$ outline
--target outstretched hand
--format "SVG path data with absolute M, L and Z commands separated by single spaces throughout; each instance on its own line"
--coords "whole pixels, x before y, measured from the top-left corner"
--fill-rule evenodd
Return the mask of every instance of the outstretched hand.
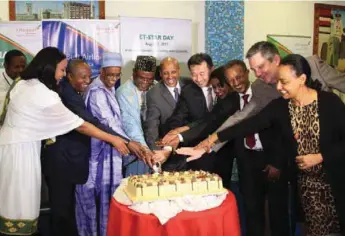
M 153 152 L 154 154 L 152 158 L 154 163 L 157 163 L 158 162 L 162 164 L 163 163 L 168 159 L 171 153 L 171 151 L 163 150 L 154 150 Z
M 168 132 L 170 133 L 166 134 L 160 142 L 160 146 L 164 146 L 168 145 L 175 140 L 178 139 L 178 133 L 174 132 Z
M 186 160 L 188 162 L 195 160 L 196 160 L 202 157 L 202 155 L 206 153 L 207 152 L 203 149 L 197 149 L 190 147 L 184 147 L 176 150 L 176 152 L 177 154 L 189 156 Z
M 201 142 L 196 146 L 195 145 L 194 149 L 202 149 L 208 152 L 211 150 L 212 144 L 210 143 L 208 138 L 206 139 Z
M 179 127 L 169 131 L 163 138 L 161 141 L 161 142 L 163 146 L 165 145 L 169 145 L 169 143 L 173 142 L 177 138 L 178 140 L 178 134 L 179 134 L 189 129 L 189 127 L 187 126 L 181 126 L 183 127 Z
M 206 153 L 207 152 L 211 152 L 210 151 L 212 147 L 218 139 L 218 137 L 216 133 L 213 134 L 209 136 L 209 137 L 198 144 L 194 149 L 204 149 Z
M 113 147 L 119 151 L 121 155 L 128 155 L 130 152 L 127 147 L 126 141 L 120 137 L 116 136 L 114 136 L 112 141 L 111 143 Z
M 146 164 L 152 168 L 153 164 L 154 164 L 153 162 L 153 158 L 154 154 L 149 148 L 145 147 L 144 148 L 144 155 L 143 153 L 144 157 L 143 160 L 145 164 Z
M 140 159 L 142 160 L 146 157 L 144 156 L 146 148 L 138 142 L 134 141 L 130 141 L 127 145 L 128 148 L 131 153 L 136 156 Z

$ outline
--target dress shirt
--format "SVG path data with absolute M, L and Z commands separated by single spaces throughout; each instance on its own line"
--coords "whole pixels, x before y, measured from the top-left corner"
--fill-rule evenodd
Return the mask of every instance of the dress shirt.
M 171 87 L 167 86 L 164 82 L 164 84 L 171 94 L 175 101 L 175 96 L 174 89 L 177 88 L 178 90 L 179 95 L 181 92 L 181 87 L 179 83 L 179 81 L 176 86 L 177 87 Z
M 136 86 L 135 88 L 137 89 L 135 90 L 138 97 L 138 103 L 140 104 L 138 104 L 141 109 L 141 107 L 143 102 L 142 95 L 144 92 L 145 91 L 140 91 Z
M 243 110 L 245 104 L 244 103 L 244 99 L 242 97 L 247 94 L 248 96 L 249 94 L 248 101 L 249 103 L 250 101 L 253 96 L 252 89 L 250 85 L 249 87 L 246 92 L 247 93 L 239 93 L 240 99 L 240 109 Z M 259 150 L 258 151 L 263 149 L 262 144 L 260 140 L 258 132 L 257 134 L 256 132 L 254 136 L 255 138 L 255 146 L 253 148 L 249 148 L 246 143 L 246 141 L 244 138 L 244 144 L 247 149 L 255 150 Z
M 207 107 L 207 108 L 209 107 L 208 94 L 208 89 L 211 88 L 212 88 L 212 94 L 213 102 L 213 106 L 216 102 L 216 96 L 214 91 L 212 87 L 213 86 L 206 86 L 208 87 L 203 87 L 201 88 L 204 95 Z
M 207 97 L 208 99 L 208 89 L 213 87 L 211 86 L 207 86 L 209 87 L 203 87 L 201 88 L 204 96 L 205 98 L 206 104 L 208 108 L 209 106 L 208 101 Z M 214 90 L 212 88 L 212 95 L 213 101 L 213 105 L 215 104 L 217 100 Z M 178 134 L 179 141 L 182 142 L 184 141 L 183 136 L 180 134 Z

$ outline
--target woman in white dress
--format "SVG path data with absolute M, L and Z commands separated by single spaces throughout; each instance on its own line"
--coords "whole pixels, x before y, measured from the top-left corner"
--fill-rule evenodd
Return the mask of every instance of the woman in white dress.
M 119 144 L 119 137 L 105 133 L 89 123 L 84 121 L 69 110 L 63 105 L 57 93 L 59 80 L 64 76 L 67 63 L 66 56 L 56 48 L 50 47 L 43 49 L 39 52 L 21 75 L 21 78 L 9 92 L 6 115 L 0 130 L 0 234 L 13 235 L 30 235 L 36 233 L 40 204 L 41 174 L 40 154 L 41 146 L 41 140 L 47 139 L 64 134 L 74 129 L 82 133 L 113 144 Z M 125 144 L 120 146 L 119 151 L 129 154 L 129 152 Z

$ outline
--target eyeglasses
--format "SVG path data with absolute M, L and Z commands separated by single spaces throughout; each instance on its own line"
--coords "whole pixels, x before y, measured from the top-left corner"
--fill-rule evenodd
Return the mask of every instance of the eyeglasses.
M 123 73 L 119 73 L 115 74 L 107 74 L 104 76 L 108 79 L 115 79 L 113 78 L 117 79 L 120 79 L 122 74 Z

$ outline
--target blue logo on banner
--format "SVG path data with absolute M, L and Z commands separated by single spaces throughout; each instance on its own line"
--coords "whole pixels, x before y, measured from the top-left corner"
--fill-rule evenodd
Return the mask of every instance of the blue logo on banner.
M 100 71 L 101 63 L 101 58 L 104 52 L 107 52 L 106 48 L 91 37 L 82 32 L 74 27 L 66 23 L 59 21 L 42 21 L 43 41 L 43 47 L 47 47 L 50 46 L 59 48 L 63 52 L 65 53 L 68 59 L 78 58 L 82 58 L 87 61 L 91 68 L 92 72 L 92 79 L 98 76 Z

